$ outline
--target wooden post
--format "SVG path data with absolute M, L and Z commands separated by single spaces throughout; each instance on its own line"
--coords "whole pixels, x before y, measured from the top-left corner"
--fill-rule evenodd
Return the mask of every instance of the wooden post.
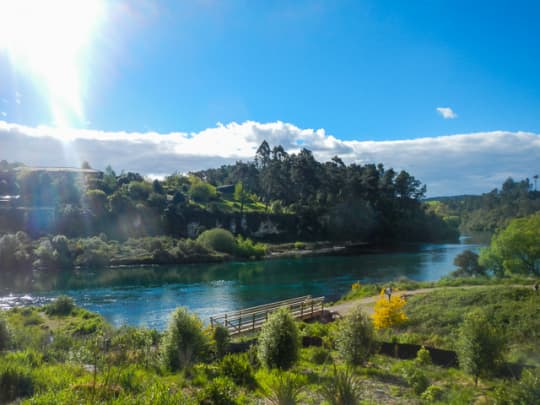
M 303 318 L 304 303 L 303 301 L 301 304 L 301 318 Z
M 252 317 L 252 331 L 256 330 L 255 329 L 255 312 Z
M 313 317 L 314 304 L 312 300 L 311 303 L 311 316 Z

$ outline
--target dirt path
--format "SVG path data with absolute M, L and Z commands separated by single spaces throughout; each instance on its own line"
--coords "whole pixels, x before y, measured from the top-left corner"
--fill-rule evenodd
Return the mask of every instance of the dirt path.
M 340 303 L 325 308 L 330 311 L 339 313 L 342 317 L 351 312 L 356 306 L 361 306 L 364 311 L 369 315 L 373 314 L 374 310 L 374 304 L 381 296 L 378 295 L 369 297 L 357 299 Z M 396 294 L 409 296 L 423 294 L 427 294 L 436 291 L 450 289 L 466 289 L 489 288 L 503 287 L 525 288 L 529 285 L 470 285 L 468 286 L 423 288 L 414 290 L 407 290 L 396 292 Z

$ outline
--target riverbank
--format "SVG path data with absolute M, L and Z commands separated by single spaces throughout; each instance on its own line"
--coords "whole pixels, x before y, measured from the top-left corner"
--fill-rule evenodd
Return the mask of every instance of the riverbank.
M 152 329 L 130 327 L 114 328 L 99 315 L 77 307 L 65 298 L 41 308 L 33 307 L 12 309 L 0 314 L 0 379 L 3 383 L 0 402 L 20 401 L 35 404 L 53 403 L 58 404 L 109 402 L 119 403 L 198 404 L 219 399 L 230 405 L 245 405 L 266 401 L 279 391 L 275 381 L 294 385 L 298 404 L 318 405 L 329 398 L 328 387 L 339 384 L 352 389 L 358 402 L 394 404 L 447 403 L 492 403 L 510 398 L 529 398 L 520 403 L 535 403 L 538 398 L 536 349 L 540 342 L 534 331 L 539 330 L 538 319 L 529 315 L 540 311 L 540 298 L 531 288 L 501 284 L 464 288 L 447 288 L 442 286 L 410 296 L 404 308 L 408 318 L 405 323 L 390 330 L 375 330 L 372 339 L 376 342 L 392 342 L 382 345 L 381 349 L 368 352 L 366 360 L 354 366 L 347 366 L 343 352 L 336 343 L 341 330 L 347 325 L 347 316 L 334 323 L 298 323 L 299 335 L 325 343 L 321 346 L 299 348 L 297 357 L 289 371 L 271 370 L 261 365 L 256 345 L 246 353 L 230 354 L 223 358 L 214 343 L 209 343 L 205 354 L 192 361 L 181 371 L 170 371 L 164 365 L 160 357 L 168 336 Z M 504 364 L 512 363 L 519 372 L 509 376 L 507 370 L 493 370 L 481 376 L 479 384 L 463 370 L 456 367 L 456 362 L 441 365 L 433 356 L 440 352 L 455 353 L 460 329 L 466 312 L 481 309 L 488 313 L 493 327 L 505 329 Z M 395 353 L 396 349 L 418 348 L 423 345 L 433 348 L 433 353 Z M 346 380 L 338 380 L 338 373 L 348 372 Z M 460 283 L 469 283 L 473 279 L 461 279 Z

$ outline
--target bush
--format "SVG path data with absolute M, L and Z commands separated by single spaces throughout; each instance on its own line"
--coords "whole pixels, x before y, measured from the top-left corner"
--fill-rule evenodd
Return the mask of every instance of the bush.
M 417 365 L 424 366 L 431 365 L 432 363 L 430 352 L 423 345 L 418 351 L 416 357 L 415 362 Z
M 225 377 L 217 377 L 208 384 L 198 393 L 197 397 L 199 405 L 233 405 L 237 404 L 236 398 L 237 390 L 233 382 L 229 379 Z
M 412 363 L 406 365 L 403 369 L 402 375 L 409 385 L 412 388 L 416 395 L 420 395 L 429 387 L 430 383 L 424 372 L 416 364 Z
M 255 258 L 259 258 L 263 257 L 266 253 L 266 247 L 264 244 L 258 243 L 253 242 L 252 240 L 248 238 L 244 239 L 240 234 L 235 242 L 237 243 L 236 250 L 236 255 L 240 257 L 250 258 L 254 257 Z
M 0 351 L 2 351 L 8 348 L 10 341 L 10 334 L 5 320 L 0 314 Z
M 444 392 L 443 388 L 442 388 L 438 386 L 430 385 L 421 395 L 421 399 L 428 402 L 428 403 L 432 403 L 440 400 L 441 399 Z
M 239 385 L 252 388 L 256 386 L 253 369 L 247 358 L 247 355 L 233 355 L 229 354 L 224 357 L 219 364 L 219 371 L 221 375 L 231 378 L 237 385 Z
M 34 393 L 34 382 L 30 374 L 26 370 L 21 367 L 10 364 L 7 364 L 0 367 L 0 403 L 8 403 L 19 398 L 30 396 Z
M 298 403 L 298 398 L 307 382 L 305 377 L 297 374 L 286 372 L 280 372 L 278 373 L 273 373 L 268 376 L 267 381 L 263 382 L 263 388 L 267 396 L 268 401 L 272 404 L 277 405 L 294 405 Z
M 504 344 L 504 340 L 501 333 L 491 324 L 484 311 L 480 310 L 470 311 L 466 316 L 460 328 L 457 349 L 460 367 L 467 373 L 474 377 L 476 386 L 480 376 L 492 374 L 498 367 L 502 361 Z
M 384 293 L 384 290 L 381 290 L 379 298 L 375 304 L 373 318 L 374 325 L 376 329 L 392 328 L 401 324 L 407 320 L 407 317 L 403 310 L 406 302 L 403 297 L 393 294 L 389 300 Z
M 330 353 L 326 348 L 322 347 L 314 347 L 310 359 L 313 363 L 321 365 L 331 360 L 332 358 Z
M 327 384 L 323 385 L 321 393 L 324 399 L 331 405 L 354 405 L 359 404 L 361 393 L 361 389 L 359 381 L 355 378 L 349 369 L 343 370 L 339 370 L 334 367 L 334 372 L 332 380 Z
M 217 325 L 212 331 L 212 336 L 213 342 L 215 349 L 215 353 L 218 358 L 222 358 L 225 354 L 230 341 L 230 335 L 229 330 L 225 327 L 221 325 Z
M 190 180 L 192 183 L 189 189 L 189 195 L 194 201 L 202 203 L 207 202 L 217 197 L 217 192 L 215 187 L 208 183 L 204 182 L 196 177 L 191 177 Z
M 494 392 L 494 403 L 497 405 L 532 404 L 536 404 L 540 403 L 540 374 L 538 371 L 534 372 L 530 370 L 524 370 L 520 380 L 516 383 L 503 382 Z
M 202 232 L 196 240 L 203 245 L 208 248 L 216 251 L 230 254 L 234 254 L 236 247 L 236 242 L 234 237 L 231 232 L 221 228 L 215 228 Z
M 285 309 L 281 309 L 271 315 L 267 322 L 263 326 L 260 333 L 258 341 L 258 357 L 262 364 L 267 367 L 272 368 L 288 369 L 298 360 L 300 343 L 298 328 L 289 311 Z
M 52 302 L 45 307 L 45 311 L 48 315 L 52 315 L 65 316 L 70 315 L 75 307 L 74 301 L 70 296 L 60 295 Z
M 173 314 L 167 331 L 162 341 L 161 350 L 162 359 L 165 367 L 172 371 L 182 369 L 194 362 L 202 360 L 206 356 L 209 344 L 208 338 L 203 332 L 201 320 L 195 315 L 189 313 L 186 308 L 180 307 Z
M 336 339 L 336 347 L 342 358 L 350 365 L 357 365 L 362 364 L 368 359 L 372 352 L 374 344 L 373 333 L 373 327 L 368 317 L 357 307 L 354 311 L 341 322 L 338 327 Z

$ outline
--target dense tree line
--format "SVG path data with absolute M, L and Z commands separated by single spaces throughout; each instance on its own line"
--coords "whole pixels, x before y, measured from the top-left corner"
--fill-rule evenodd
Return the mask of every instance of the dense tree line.
M 61 234 L 71 237 L 90 236 L 105 233 L 109 238 L 124 239 L 135 237 L 166 235 L 178 237 L 194 237 L 205 229 L 214 227 L 218 223 L 238 234 L 251 235 L 245 214 L 256 215 L 257 225 L 267 219 L 276 220 L 284 231 L 280 237 L 286 239 L 343 239 L 382 242 L 391 240 L 428 241 L 455 238 L 458 233 L 436 215 L 427 212 L 421 200 L 427 189 L 421 182 L 405 171 L 398 172 L 384 168 L 382 164 L 346 164 L 337 156 L 330 161 L 322 163 L 316 160 L 311 151 L 304 149 L 295 154 L 289 154 L 280 146 L 272 148 L 264 141 L 257 151 L 254 160 L 183 175 L 175 173 L 162 180 L 149 180 L 136 173 L 117 173 L 109 166 L 102 172 L 91 173 L 62 171 L 26 170 L 22 165 L 16 171 L 6 163 L 0 171 L 0 181 L 7 193 L 17 192 L 20 196 L 18 210 L 10 210 L 5 207 L 0 211 L 0 231 L 16 232 L 22 228 L 34 237 L 47 233 Z M 220 186 L 229 186 L 234 192 L 220 192 Z
M 438 198 L 430 203 L 433 210 L 442 216 L 459 223 L 462 229 L 476 231 L 488 231 L 492 232 L 507 225 L 512 218 L 530 215 L 540 210 L 540 192 L 536 190 L 536 185 L 528 179 L 517 181 L 509 177 L 502 185 L 500 189 L 496 189 L 478 196 L 470 195 Z

